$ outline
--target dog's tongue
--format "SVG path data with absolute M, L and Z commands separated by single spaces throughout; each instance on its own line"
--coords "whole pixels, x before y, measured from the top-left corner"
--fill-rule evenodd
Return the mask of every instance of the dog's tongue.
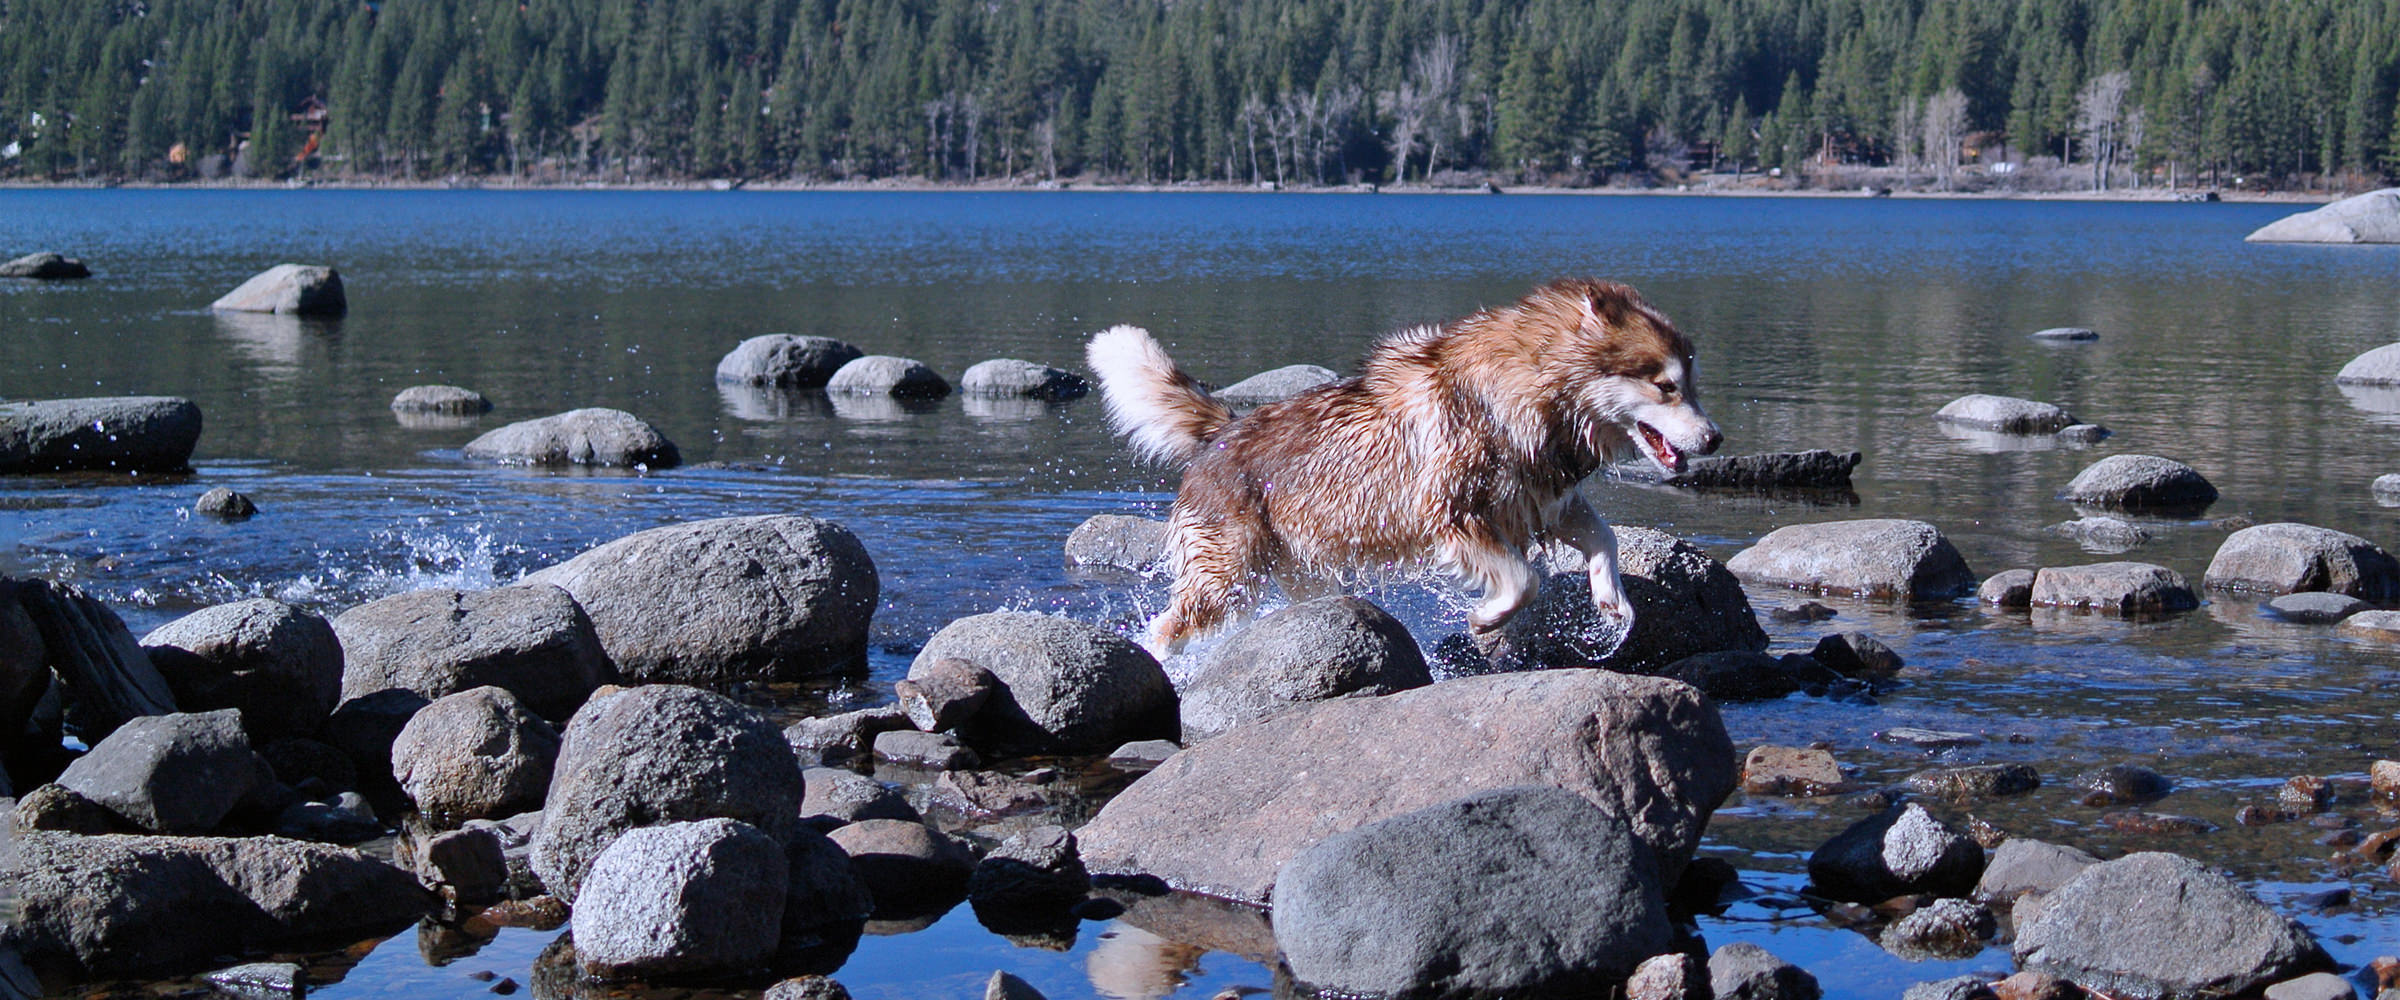
M 1652 456 L 1670 475 L 1681 474 L 1685 463 L 1684 456 L 1667 439 L 1664 434 L 1646 424 L 1640 424 L 1639 431 L 1642 441 L 1650 450 Z

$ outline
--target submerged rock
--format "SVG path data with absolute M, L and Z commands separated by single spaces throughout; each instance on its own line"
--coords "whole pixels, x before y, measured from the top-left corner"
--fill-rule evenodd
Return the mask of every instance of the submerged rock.
M 2178 511 L 2203 509 L 2218 498 L 2218 490 L 2204 477 L 2190 466 L 2157 456 L 2124 454 L 2109 456 L 2083 469 L 2067 486 L 2061 498 L 2076 504 L 2100 507 Z
M 1425 660 L 1406 628 L 1375 604 L 1357 597 L 1330 597 L 1293 604 L 1256 621 L 1218 644 L 1179 696 L 1182 742 L 1189 744 L 1296 705 L 1356 693 L 1383 695 L 1432 683 Z
M 1664 480 L 1669 485 L 1703 489 L 1772 491 L 1809 489 L 1826 490 L 1847 489 L 1851 484 L 1851 472 L 1863 460 L 1860 451 L 1840 453 L 1819 449 L 1804 452 L 1702 457 L 1691 460 L 1684 471 Z
M 333 267 L 285 263 L 275 266 L 254 276 L 210 304 L 211 310 L 289 314 L 340 315 L 346 311 L 346 296 L 340 275 Z
M 586 408 L 542 418 L 510 424 L 486 433 L 463 446 L 463 457 L 507 464 L 547 466 L 575 465 L 664 469 L 681 463 L 678 447 L 654 427 L 625 411 L 605 408 Z
M 1746 581 L 1792 587 L 1816 592 L 1892 600 L 1945 600 L 1972 591 L 1977 579 L 1948 539 L 1935 526 L 1915 520 L 1872 519 L 1786 526 L 1773 531 L 1729 560 L 1726 567 Z
M 2038 606 L 2083 609 L 2123 615 L 2174 612 L 2198 607 L 2199 602 L 2180 574 L 2156 565 L 2134 562 L 2116 562 L 2070 567 L 2046 567 L 2038 572 L 2031 591 L 2031 603 Z
M 2306 930 L 2266 908 L 2239 887 L 2187 857 L 2146 851 L 2091 866 L 2050 894 L 2030 919 L 2019 922 L 2013 954 L 2023 968 L 2047 972 L 2114 995 L 2179 1000 L 2235 995 L 2306 972 L 2331 967 L 2331 962 Z
M 13 278 L 43 280 L 70 280 L 88 278 L 92 271 L 82 259 L 70 258 L 55 252 L 43 251 L 25 255 L 0 264 L 0 278 Z
M 2077 422 L 2071 414 L 2056 405 L 2011 397 L 1983 394 L 1969 394 L 1946 404 L 1935 415 L 1935 419 L 1976 429 L 2015 434 L 2047 434 L 2056 432 Z
M 1053 400 L 1077 399 L 1089 392 L 1089 385 L 1083 378 L 1071 372 L 1046 365 L 1015 359 L 991 359 L 972 365 L 961 377 L 960 391 L 966 395 L 992 397 L 1020 397 Z
M 2354 196 L 2277 220 L 2250 233 L 2245 239 L 2249 242 L 2284 242 L 2349 244 L 2372 243 L 2400 243 L 2400 188 L 2388 188 Z
M 173 693 L 177 706 L 188 711 L 236 709 L 253 742 L 261 746 L 279 739 L 314 734 L 338 704 L 342 694 L 343 652 L 332 626 L 322 617 L 266 597 L 207 607 L 161 626 L 141 639 L 143 650 Z
M 964 660 L 988 670 L 1001 683 L 980 710 L 961 727 L 960 735 L 972 746 L 1024 752 L 1103 752 L 1127 741 L 1176 736 L 1176 695 L 1162 667 L 1146 652 L 1122 636 L 1086 623 L 1032 612 L 997 612 L 967 617 L 950 623 L 928 640 L 909 669 L 912 678 L 944 659 Z
M 2165 796 L 2173 790 L 2173 783 L 2155 770 L 2136 764 L 2117 763 L 2085 771 L 2072 778 L 2069 785 L 2080 792 L 2078 800 L 2083 805 L 2097 807 L 2131 804 L 2152 801 Z
M 1235 407 L 1258 406 L 1291 398 L 1311 389 L 1340 380 L 1340 374 L 1324 367 L 1308 364 L 1295 364 L 1258 373 L 1217 391 L 1213 395 L 1222 402 Z
M 2106 553 L 2123 552 L 2139 546 L 2151 540 L 2152 536 L 2147 529 L 2119 518 L 2100 516 L 2090 516 L 2053 525 L 2049 529 L 2052 533 L 2075 539 L 2085 550 Z
M 2337 623 L 2369 607 L 2366 601 L 2344 594 L 2317 592 L 2301 592 L 2280 595 L 2266 602 L 2262 607 L 2273 616 L 2285 621 L 2301 624 L 2326 624 Z
M 810 388 L 825 386 L 842 367 L 864 356 L 864 352 L 850 344 L 833 338 L 787 334 L 769 334 L 744 340 L 719 360 L 715 370 L 715 380 L 722 383 Z
M 2041 783 L 2039 773 L 2029 764 L 2007 763 L 1928 769 L 1908 775 L 1904 783 L 1910 790 L 1919 794 L 1952 799 L 1990 798 L 2020 794 L 2038 789 Z
M 2033 339 L 2058 342 L 2086 342 L 2098 340 L 2100 335 L 2094 330 L 2078 327 L 2058 327 L 2040 330 L 2028 335 Z
M 202 429 L 202 411 L 191 401 L 177 397 L 135 396 L 20 401 L 0 403 L 0 474 L 86 470 L 175 472 L 185 470 Z
M 2372 602 L 2389 602 L 2400 598 L 2400 560 L 2365 538 L 2330 529 L 2295 523 L 2271 523 L 2244 528 L 2229 535 L 2214 556 L 2204 576 L 2205 585 L 2212 589 L 2280 594 L 2307 591 L 2321 591 L 2342 594 Z

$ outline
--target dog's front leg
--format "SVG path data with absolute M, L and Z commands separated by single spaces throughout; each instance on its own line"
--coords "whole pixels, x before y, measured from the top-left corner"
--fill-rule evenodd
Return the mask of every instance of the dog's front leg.
M 1559 517 L 1556 537 L 1577 549 L 1585 558 L 1594 607 L 1603 615 L 1623 619 L 1630 625 L 1633 609 L 1622 588 L 1616 540 L 1612 529 L 1579 493 L 1570 495 Z
M 1467 577 L 1482 588 L 1483 596 L 1467 618 L 1471 632 L 1486 633 L 1499 629 L 1531 602 L 1538 590 L 1540 578 L 1538 572 L 1522 553 L 1491 538 L 1470 536 L 1453 540 L 1448 557 Z

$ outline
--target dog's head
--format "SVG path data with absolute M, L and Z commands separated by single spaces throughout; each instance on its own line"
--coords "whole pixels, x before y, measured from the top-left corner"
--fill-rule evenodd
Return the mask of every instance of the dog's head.
M 1558 317 L 1555 338 L 1544 353 L 1544 365 L 1556 374 L 1575 414 L 1596 436 L 1597 450 L 1610 459 L 1640 454 L 1671 475 L 1682 472 L 1691 456 L 1712 454 L 1722 442 L 1722 434 L 1700 405 L 1692 344 L 1674 325 L 1626 285 L 1584 279 L 1554 281 L 1528 297 L 1526 304 Z

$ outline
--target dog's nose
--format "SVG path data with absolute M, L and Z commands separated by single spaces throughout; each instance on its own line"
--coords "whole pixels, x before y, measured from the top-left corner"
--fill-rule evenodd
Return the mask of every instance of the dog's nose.
M 1723 442 L 1722 432 L 1712 425 L 1705 434 L 1698 450 L 1703 455 L 1713 454 Z

